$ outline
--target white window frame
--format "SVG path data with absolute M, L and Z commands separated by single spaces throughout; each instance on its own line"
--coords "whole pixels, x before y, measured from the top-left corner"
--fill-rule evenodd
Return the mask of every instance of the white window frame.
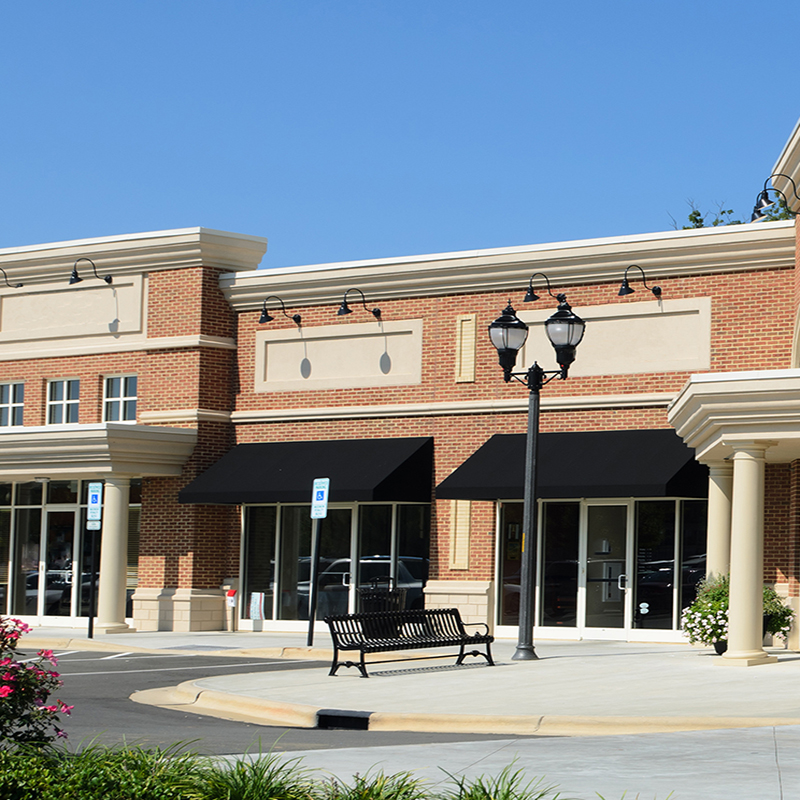
M 103 386 L 103 422 L 123 422 L 135 424 L 138 404 L 138 376 L 134 374 L 105 375 Z M 117 382 L 118 395 L 111 393 L 114 386 L 113 382 Z M 118 412 L 116 420 L 110 410 L 116 407 Z M 131 380 L 135 384 L 131 393 Z
M 47 386 L 47 425 L 57 425 L 78 424 L 79 418 L 80 380 L 76 378 L 49 379 Z M 53 399 L 54 387 L 61 384 L 61 398 Z M 61 421 L 52 420 L 54 413 L 59 408 Z M 73 384 L 76 391 L 74 398 L 69 396 Z M 68 419 L 73 415 L 75 419 Z
M 20 381 L 9 381 L 0 383 L 0 427 L 14 427 L 23 425 L 24 393 L 24 382 Z M 3 390 L 7 390 L 7 399 L 3 399 Z

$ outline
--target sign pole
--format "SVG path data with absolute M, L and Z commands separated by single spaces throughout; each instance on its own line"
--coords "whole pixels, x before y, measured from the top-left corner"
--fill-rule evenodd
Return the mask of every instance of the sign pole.
M 307 641 L 307 646 L 311 647 L 313 644 L 314 626 L 317 604 L 321 531 L 321 519 L 326 518 L 330 480 L 326 478 L 318 478 L 313 481 L 312 495 L 311 518 L 314 522 L 312 531 L 311 554 L 311 565 L 309 585 L 309 606 L 308 613 L 309 623 Z
M 96 591 L 97 569 L 96 544 L 96 529 L 92 529 L 91 534 L 90 575 L 88 621 L 88 638 L 92 640 L 94 629 L 94 620 L 96 613 Z
M 88 488 L 87 520 L 86 529 L 91 531 L 90 574 L 88 621 L 88 638 L 92 640 L 94 631 L 94 620 L 96 613 L 97 554 L 96 540 L 97 532 L 101 528 L 102 520 L 102 506 L 103 486 L 102 482 L 90 482 Z M 81 571 L 80 592 L 82 601 L 82 569 Z

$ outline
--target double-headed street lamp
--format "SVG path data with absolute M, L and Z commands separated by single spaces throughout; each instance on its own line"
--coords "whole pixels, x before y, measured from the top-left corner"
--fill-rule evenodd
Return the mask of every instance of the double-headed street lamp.
M 490 339 L 497 350 L 505 381 L 509 383 L 513 379 L 528 387 L 529 395 L 525 474 L 521 574 L 521 586 L 518 643 L 512 660 L 537 660 L 533 644 L 533 615 L 534 599 L 537 503 L 536 485 L 540 399 L 540 388 L 555 378 L 566 380 L 569 367 L 575 359 L 575 351 L 584 334 L 585 322 L 572 311 L 564 294 L 552 295 L 547 277 L 540 273 L 545 278 L 549 294 L 559 300 L 558 310 L 544 322 L 546 333 L 555 350 L 559 370 L 545 371 L 535 362 L 526 372 L 513 372 L 518 353 L 527 339 L 528 326 L 518 318 L 510 302 L 500 317 L 488 326 Z M 532 285 L 534 275 L 531 279 L 525 300 L 536 300 Z

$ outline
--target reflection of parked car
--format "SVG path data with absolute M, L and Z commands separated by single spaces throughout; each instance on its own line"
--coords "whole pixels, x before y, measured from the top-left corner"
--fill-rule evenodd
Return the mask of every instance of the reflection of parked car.
M 350 558 L 340 558 L 321 566 L 319 577 L 319 595 L 317 603 L 317 619 L 321 618 L 329 614 L 347 614 L 350 584 L 352 580 Z M 396 588 L 405 590 L 406 597 L 405 608 L 420 609 L 424 607 L 423 589 L 428 569 L 428 560 L 418 557 L 403 557 L 398 560 L 396 576 L 393 584 Z M 373 582 L 389 579 L 391 560 L 389 556 L 377 555 L 362 557 L 359 562 L 359 589 L 369 588 Z M 309 583 L 298 584 L 298 607 L 305 609 L 307 618 Z
M 72 582 L 72 572 L 65 570 L 48 570 L 45 574 L 45 584 L 44 615 L 58 616 L 64 603 L 69 610 Z M 25 581 L 26 589 L 25 614 L 37 615 L 37 603 L 39 592 L 39 574 L 37 570 L 27 573 Z

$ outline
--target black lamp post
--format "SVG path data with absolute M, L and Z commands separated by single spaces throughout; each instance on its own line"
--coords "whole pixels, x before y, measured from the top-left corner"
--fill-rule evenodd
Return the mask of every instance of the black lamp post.
M 585 322 L 572 312 L 564 294 L 557 294 L 558 309 L 545 323 L 545 331 L 556 352 L 556 358 L 560 369 L 546 372 L 536 362 L 525 372 L 513 372 L 518 353 L 527 338 L 528 326 L 518 318 L 510 302 L 499 318 L 488 326 L 490 339 L 498 351 L 499 362 L 504 372 L 504 380 L 509 383 L 512 378 L 526 386 L 529 391 L 528 420 L 526 447 L 521 575 L 521 590 L 517 649 L 512 657 L 513 660 L 534 660 L 538 658 L 533 647 L 536 521 L 537 517 L 536 487 L 540 399 L 540 388 L 555 378 L 566 380 L 569 367 L 575 358 L 575 351 L 584 334 Z

